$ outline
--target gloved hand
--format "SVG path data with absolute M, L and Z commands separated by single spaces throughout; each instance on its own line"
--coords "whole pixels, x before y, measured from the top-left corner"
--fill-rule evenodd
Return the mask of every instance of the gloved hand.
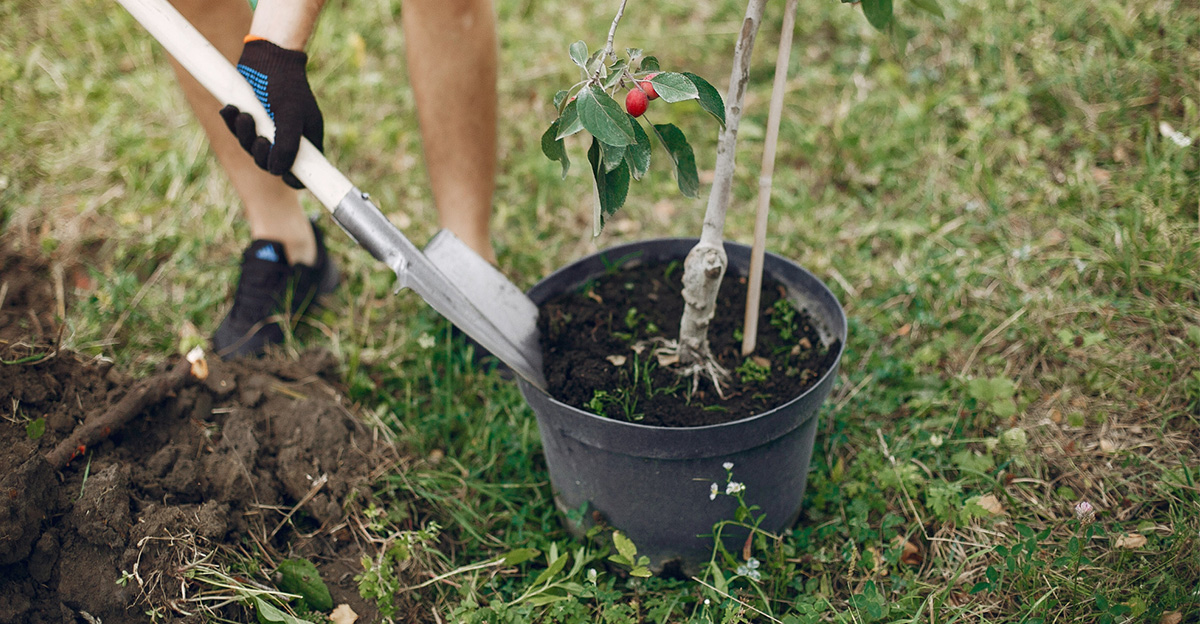
M 230 130 L 259 167 L 282 178 L 289 186 L 298 189 L 305 187 L 290 171 L 298 151 L 301 136 L 305 137 L 319 150 L 323 150 L 323 119 L 306 77 L 307 56 L 304 52 L 286 49 L 264 40 L 251 40 L 245 44 L 237 68 L 252 86 L 256 95 L 276 125 L 274 145 L 265 138 L 257 135 L 254 118 L 231 105 L 224 107 L 220 113 Z

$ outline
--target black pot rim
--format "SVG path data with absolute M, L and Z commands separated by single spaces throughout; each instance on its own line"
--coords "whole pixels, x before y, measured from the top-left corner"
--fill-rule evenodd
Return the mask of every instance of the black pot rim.
M 804 273 L 834 304 L 836 312 L 835 326 L 825 328 L 828 332 L 839 339 L 838 350 L 832 364 L 815 383 L 800 394 L 766 411 L 736 420 L 723 423 L 685 427 L 672 427 L 635 423 L 603 417 L 564 403 L 518 378 L 521 389 L 527 397 L 531 394 L 541 394 L 542 398 L 585 418 L 599 426 L 610 427 L 614 426 L 642 431 L 648 434 L 669 435 L 707 434 L 713 431 L 734 427 L 751 427 L 788 408 L 832 382 L 832 377 L 838 371 L 841 358 L 844 354 L 848 329 L 847 320 L 841 303 L 821 280 L 795 262 L 768 251 L 765 255 L 764 271 L 769 273 L 769 263 L 785 263 Z M 682 237 L 652 238 L 616 245 L 581 258 L 555 271 L 541 280 L 528 291 L 530 298 L 540 305 L 547 297 L 540 297 L 547 284 L 574 267 L 605 254 L 612 254 L 646 246 L 661 245 L 679 246 L 696 244 L 699 239 Z M 727 254 L 730 250 L 749 251 L 749 246 L 731 241 L 724 241 Z M 803 421 L 793 424 L 799 427 Z

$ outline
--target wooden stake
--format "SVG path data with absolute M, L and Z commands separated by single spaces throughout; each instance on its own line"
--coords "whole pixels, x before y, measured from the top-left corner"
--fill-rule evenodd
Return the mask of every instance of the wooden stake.
M 762 276 L 773 173 L 789 62 L 798 0 L 787 0 L 769 111 L 768 124 L 759 183 L 757 208 L 749 277 L 747 287 L 747 297 L 743 331 L 742 356 L 748 356 L 754 352 L 756 345 L 761 294 Z

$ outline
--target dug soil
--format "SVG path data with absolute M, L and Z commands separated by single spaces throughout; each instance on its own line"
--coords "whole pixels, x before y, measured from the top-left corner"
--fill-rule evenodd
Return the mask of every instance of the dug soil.
M 325 352 L 306 353 L 296 361 L 209 362 L 210 374 L 204 382 L 192 380 L 65 465 L 52 465 L 45 458 L 59 441 L 133 391 L 135 381 L 111 364 L 55 348 L 51 327 L 56 300 L 45 265 L 0 250 L 0 288 L 9 285 L 0 320 L 0 536 L 0 623 L 149 622 L 149 609 L 168 621 L 202 621 L 198 599 L 223 593 L 203 578 L 216 558 L 242 553 L 262 568 L 299 556 L 315 562 L 336 604 L 348 603 L 364 622 L 378 621 L 378 612 L 359 597 L 353 576 L 361 570 L 361 556 L 373 552 L 347 519 L 349 510 L 369 497 L 368 475 L 394 461 L 393 451 L 353 416 L 335 382 L 335 360 Z M 230 604 L 215 613 L 241 620 L 249 614 Z M 261 571 L 247 582 L 269 582 L 269 571 Z
M 691 380 L 678 376 L 669 355 L 654 352 L 665 338 L 676 338 L 683 307 L 681 262 L 623 267 L 543 304 L 539 320 L 544 352 L 545 370 L 550 393 L 564 403 L 612 418 L 654 426 L 684 427 L 717 424 L 745 418 L 788 402 L 816 383 L 835 361 L 840 345 L 824 345 L 808 313 L 790 306 L 783 285 L 765 276 L 755 357 L 748 361 L 740 355 L 747 278 L 729 273 L 719 290 L 717 314 L 710 327 L 709 339 L 717 361 L 733 375 L 721 398 L 708 380 L 701 381 L 690 397 Z

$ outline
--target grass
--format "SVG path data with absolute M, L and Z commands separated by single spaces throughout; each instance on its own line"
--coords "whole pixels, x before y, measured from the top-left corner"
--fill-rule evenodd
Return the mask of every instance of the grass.
M 946 19 L 932 19 L 903 2 L 896 9 L 911 38 L 903 55 L 849 4 L 805 2 L 797 33 L 776 173 L 770 247 L 800 262 L 832 286 L 852 320 L 840 381 L 825 409 L 801 524 L 776 540 L 763 537 L 758 582 L 721 557 L 704 581 L 624 578 L 604 568 L 604 553 L 566 536 L 554 507 L 533 418 L 512 385 L 474 368 L 440 321 L 411 294 L 391 295 L 388 273 L 336 231 L 330 243 L 347 279 L 321 316 L 301 322 L 291 347 L 322 344 L 340 357 L 351 399 L 387 424 L 412 458 L 405 469 L 374 484 L 389 507 L 378 514 L 381 534 L 440 525 L 436 541 L 415 540 L 417 567 L 394 559 L 393 590 L 446 576 L 396 599 L 399 620 L 518 622 L 819 621 L 1176 622 L 1200 619 L 1200 170 L 1196 146 L 1180 147 L 1159 129 L 1163 122 L 1194 138 L 1200 129 L 1200 13 L 1189 2 L 1100 0 L 1092 3 L 942 2 Z M 18 0 L 0 7 L 0 213 L 6 243 L 44 254 L 64 268 L 73 297 L 64 344 L 142 371 L 218 324 L 247 234 L 236 202 L 173 84 L 164 55 L 114 3 L 79 0 L 47 4 Z M 581 37 L 597 47 L 616 8 L 542 0 L 501 0 L 501 164 L 494 225 L 502 267 L 523 287 L 584 253 L 633 238 L 698 234 L 703 202 L 681 199 L 661 161 L 602 235 L 593 240 L 581 145 L 571 146 L 576 165 L 564 182 L 538 147 L 555 91 L 572 81 L 566 46 Z M 311 45 L 313 82 L 326 114 L 329 156 L 417 242 L 436 230 L 404 68 L 397 0 L 330 3 Z M 742 7 L 733 2 L 631 4 L 617 43 L 655 53 L 664 62 L 724 83 Z M 776 5 L 765 24 L 752 74 L 729 237 L 747 241 L 780 16 Z M 698 110 L 655 111 L 687 131 L 703 172 L 713 165 L 712 126 Z M 483 565 L 522 547 L 544 554 L 516 565 Z M 1080 500 L 1095 506 L 1095 523 L 1082 524 L 1072 510 Z

